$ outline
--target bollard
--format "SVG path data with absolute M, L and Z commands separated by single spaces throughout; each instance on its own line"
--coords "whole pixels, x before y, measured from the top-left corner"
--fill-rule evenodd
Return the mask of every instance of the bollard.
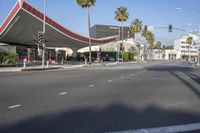
M 47 68 L 49 68 L 49 60 L 47 60 Z
M 85 65 L 87 65 L 87 59 L 85 59 Z
M 64 59 L 62 57 L 61 62 L 62 65 L 64 63 Z
M 23 68 L 24 69 L 26 69 L 26 63 L 27 59 L 25 58 L 24 57 Z

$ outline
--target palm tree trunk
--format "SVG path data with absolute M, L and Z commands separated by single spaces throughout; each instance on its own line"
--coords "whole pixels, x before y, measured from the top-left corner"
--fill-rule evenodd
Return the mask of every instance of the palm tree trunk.
M 137 52 L 137 62 L 139 62 L 140 51 L 139 48 L 138 41 L 134 41 L 136 42 Z
M 124 35 L 123 28 L 123 21 L 122 24 L 122 63 L 123 61 L 123 48 L 124 50 L 123 42 L 124 38 L 123 33 Z
M 87 10 L 88 16 L 88 26 L 89 40 L 89 64 L 90 66 L 92 61 L 91 56 L 91 44 L 90 31 L 90 11 L 88 6 Z

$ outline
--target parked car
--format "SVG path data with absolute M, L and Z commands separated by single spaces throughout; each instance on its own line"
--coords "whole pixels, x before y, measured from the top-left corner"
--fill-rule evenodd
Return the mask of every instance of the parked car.
M 109 57 L 108 60 L 111 61 L 115 61 L 115 58 L 111 57 Z

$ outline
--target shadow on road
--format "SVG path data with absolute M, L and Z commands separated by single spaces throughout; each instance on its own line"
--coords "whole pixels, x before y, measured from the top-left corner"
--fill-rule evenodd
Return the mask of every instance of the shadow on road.
M 183 83 L 193 92 L 195 93 L 193 94 L 196 94 L 200 99 L 200 93 L 199 88 L 197 88 L 190 82 L 186 80 L 174 72 L 171 72 L 172 75 L 178 79 Z M 196 82 L 196 79 L 191 78 L 192 80 Z M 182 72 L 187 75 L 189 74 L 186 72 Z M 198 84 L 200 83 L 198 82 L 197 82 Z
M 200 118 L 200 114 L 195 114 L 178 111 L 173 111 L 169 109 L 168 110 L 155 106 L 151 106 L 147 108 L 141 109 L 136 109 L 119 104 L 113 104 L 104 109 L 84 108 L 59 113 L 51 114 L 47 114 L 28 119 L 14 124 L 13 125 L 0 127 L 0 132 L 3 133 L 100 133 L 112 131 L 130 130 L 140 128 L 148 128 L 166 126 L 179 125 L 184 124 L 195 123 L 199 122 Z
M 199 86 L 200 84 L 200 76 L 199 76 L 195 74 L 194 73 L 194 69 L 193 69 L 189 67 L 185 67 L 173 66 L 169 67 L 165 66 L 160 66 L 158 67 L 154 67 L 146 68 L 150 71 L 168 72 L 173 76 L 175 77 L 190 89 L 194 94 L 198 96 L 199 99 L 200 97 L 200 85 L 197 89 L 197 87 L 195 87 L 194 83 L 198 84 Z M 185 76 L 183 76 L 179 73 L 183 73 Z M 187 80 L 189 79 L 187 78 L 192 79 L 190 80 Z M 192 80 L 193 81 L 195 82 L 191 82 L 191 81 Z M 185 77 L 186 75 L 187 77 Z
M 199 76 L 196 74 L 189 72 L 184 72 L 184 74 L 185 74 L 198 84 L 200 85 L 200 74 Z

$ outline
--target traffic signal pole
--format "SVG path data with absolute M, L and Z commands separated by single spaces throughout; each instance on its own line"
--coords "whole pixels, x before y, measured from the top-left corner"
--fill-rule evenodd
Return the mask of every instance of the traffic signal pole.
M 42 68 L 45 68 L 45 38 L 46 24 L 46 0 L 44 0 L 44 11 L 43 24 L 43 31 L 44 37 L 43 44 L 43 48 L 42 61 Z
M 176 28 L 172 27 L 172 30 L 180 31 L 194 35 L 198 36 L 199 38 L 200 36 L 200 35 L 192 33 L 193 32 L 187 31 L 185 30 L 180 28 Z M 170 27 L 160 27 L 154 26 L 153 29 L 166 29 Z

